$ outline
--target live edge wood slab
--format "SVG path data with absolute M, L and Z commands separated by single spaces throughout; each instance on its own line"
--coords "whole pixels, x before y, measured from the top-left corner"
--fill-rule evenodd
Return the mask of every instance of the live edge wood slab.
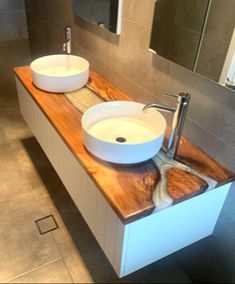
M 77 159 L 97 186 L 111 206 L 118 215 L 124 224 L 129 223 L 150 214 L 154 210 L 155 206 L 152 200 L 152 194 L 160 178 L 160 173 L 152 159 L 142 163 L 130 165 L 118 165 L 106 162 L 96 158 L 87 151 L 82 142 L 81 127 L 80 123 L 82 115 L 66 98 L 63 94 L 59 94 L 47 93 L 36 88 L 32 83 L 31 71 L 29 66 L 20 67 L 14 68 L 14 72 L 39 107 L 51 123 Z M 182 136 L 177 156 L 177 160 L 218 182 L 218 187 L 235 179 L 235 174 L 210 157 L 196 146 Z M 204 181 L 193 175 L 172 167 L 167 173 L 167 189 L 168 193 L 176 203 L 201 193 L 206 189 L 207 185 Z M 88 83 L 88 87 L 95 91 L 99 96 L 106 100 L 119 100 L 132 101 L 129 97 L 114 87 L 106 80 L 96 73 L 90 70 L 90 78 Z

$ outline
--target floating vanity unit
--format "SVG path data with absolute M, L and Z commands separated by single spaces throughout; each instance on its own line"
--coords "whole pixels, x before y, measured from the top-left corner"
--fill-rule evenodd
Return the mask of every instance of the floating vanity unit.
M 234 174 L 206 154 L 193 144 L 182 137 L 179 145 L 177 157 L 174 161 L 164 157 L 164 151 L 159 152 L 157 156 L 144 162 L 136 164 L 116 164 L 103 161 L 89 153 L 83 144 L 81 123 L 82 113 L 63 94 L 47 93 L 35 87 L 32 83 L 31 69 L 27 66 L 15 68 L 16 80 L 21 113 L 57 172 L 95 237 L 117 274 L 122 277 L 201 239 L 212 234 L 232 182 L 235 178 Z M 90 79 L 86 87 L 93 90 L 103 101 L 132 101 L 129 97 L 113 87 L 110 83 L 94 72 L 90 71 Z

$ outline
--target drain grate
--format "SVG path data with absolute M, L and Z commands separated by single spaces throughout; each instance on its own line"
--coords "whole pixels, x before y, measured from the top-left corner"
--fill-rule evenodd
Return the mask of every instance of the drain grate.
M 40 234 L 42 235 L 57 229 L 59 228 L 58 224 L 55 219 L 53 215 L 49 215 L 42 218 L 35 220 L 35 222 Z

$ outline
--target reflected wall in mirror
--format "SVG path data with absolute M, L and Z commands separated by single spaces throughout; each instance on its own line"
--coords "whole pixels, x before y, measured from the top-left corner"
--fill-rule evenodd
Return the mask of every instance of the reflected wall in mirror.
M 235 26 L 235 0 L 157 0 L 155 6 L 150 46 L 156 53 L 172 61 L 204 76 L 230 88 L 235 89 L 235 34 L 234 30 Z
M 121 30 L 121 22 L 122 4 L 123 0 L 73 0 L 73 14 L 75 18 L 78 17 L 85 19 L 85 20 L 98 26 L 105 29 L 117 34 L 120 34 Z
M 155 11 L 150 48 L 156 51 L 160 55 L 168 59 L 189 69 L 193 70 L 200 41 L 204 21 L 208 5 L 208 1 L 202 0 L 158 0 L 155 5 Z

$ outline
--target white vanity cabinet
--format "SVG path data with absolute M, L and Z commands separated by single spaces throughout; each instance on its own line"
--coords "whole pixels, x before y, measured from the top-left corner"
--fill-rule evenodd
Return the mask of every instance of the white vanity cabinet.
M 127 224 L 123 223 L 93 182 L 79 162 L 79 158 L 75 157 L 71 150 L 58 133 L 18 78 L 16 76 L 16 81 L 19 99 L 20 109 L 23 116 L 36 138 L 52 164 L 96 239 L 118 275 L 122 277 L 180 249 L 205 237 L 212 234 L 217 220 L 230 187 L 231 183 L 225 185 L 180 203 Z

